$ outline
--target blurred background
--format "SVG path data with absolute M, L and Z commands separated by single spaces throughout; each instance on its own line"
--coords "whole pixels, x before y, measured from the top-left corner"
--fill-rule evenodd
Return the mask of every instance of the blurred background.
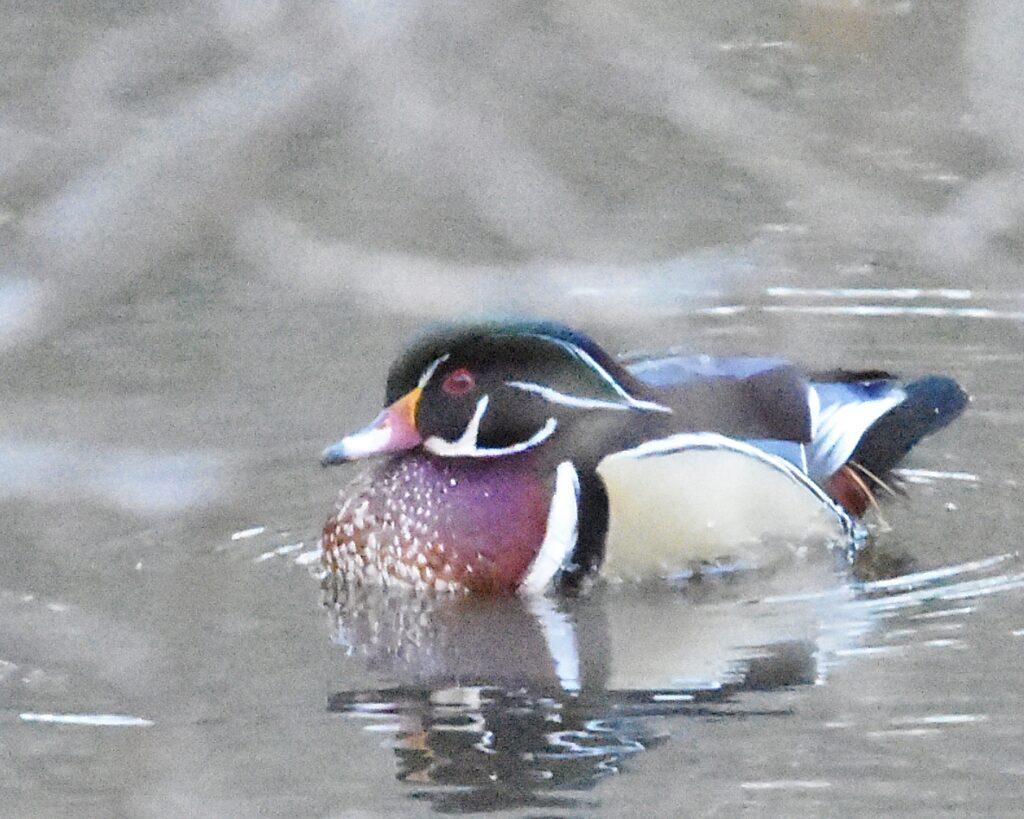
M 346 665 L 302 556 L 310 554 L 344 473 L 319 470 L 318 452 L 378 411 L 387 363 L 424 323 L 480 312 L 552 316 L 589 331 L 613 352 L 678 346 L 701 353 L 778 352 L 812 366 L 878 367 L 955 375 L 976 398 L 964 421 L 920 450 L 918 498 L 892 511 L 899 546 L 928 568 L 1017 550 L 1024 306 L 1024 7 L 1012 0 L 772 0 L 768 2 L 295 2 L 281 1 L 6 3 L 0 15 L 0 507 L 4 523 L 0 582 L 0 792 L 9 815 L 369 815 L 432 809 L 407 797 L 378 738 L 327 712 L 330 693 L 382 685 L 374 670 Z M 917 718 L 879 709 L 895 674 L 914 691 L 950 679 L 947 700 L 987 692 L 989 705 L 1005 700 L 1002 682 L 1019 653 L 1022 605 L 1012 596 L 966 627 L 979 634 L 969 681 L 955 651 L 938 667 L 915 656 L 894 672 L 864 669 L 810 707 L 818 726 L 854 692 L 874 691 L 863 712 L 879 720 Z M 885 764 L 931 770 L 907 805 L 938 811 L 973 804 L 966 783 L 1022 726 L 990 715 L 969 739 L 939 738 L 957 774 L 916 749 Z M 865 763 L 829 790 L 739 786 L 744 774 L 702 794 L 708 814 L 747 807 L 822 816 L 827 802 L 800 802 L 809 793 L 848 808 L 867 792 L 886 805 L 897 787 L 874 769 L 868 740 Z M 662 749 L 659 765 L 597 789 L 586 810 L 606 808 L 603 793 L 635 806 L 691 764 Z M 1007 809 L 1023 770 L 987 769 L 985 814 Z M 38 715 L 128 714 L 152 726 L 50 725 Z M 806 762 L 822 738 L 797 721 L 790 748 Z M 736 738 L 722 735 L 716 773 Z

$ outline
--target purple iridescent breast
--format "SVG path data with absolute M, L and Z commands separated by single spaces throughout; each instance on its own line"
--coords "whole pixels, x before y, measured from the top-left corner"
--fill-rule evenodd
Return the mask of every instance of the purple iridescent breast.
M 529 569 L 544 539 L 552 485 L 538 476 L 535 455 L 529 452 L 499 458 L 441 458 L 417 451 L 384 461 L 360 475 L 342 491 L 337 514 L 328 520 L 323 531 L 322 558 L 325 566 L 341 581 L 362 584 L 406 585 L 419 590 L 513 592 Z

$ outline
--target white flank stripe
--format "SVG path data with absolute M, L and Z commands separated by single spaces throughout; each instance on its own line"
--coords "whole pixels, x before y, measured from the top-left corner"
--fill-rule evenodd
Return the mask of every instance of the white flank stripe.
M 538 594 L 546 591 L 555 575 L 566 563 L 576 545 L 578 516 L 579 482 L 577 473 L 571 462 L 566 461 L 559 464 L 556 473 L 555 489 L 552 495 L 544 540 L 526 576 L 520 584 L 518 591 L 523 594 Z

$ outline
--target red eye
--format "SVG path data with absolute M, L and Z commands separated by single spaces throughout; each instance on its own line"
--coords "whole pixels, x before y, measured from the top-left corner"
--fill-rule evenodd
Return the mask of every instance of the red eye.
M 442 388 L 445 393 L 454 396 L 461 396 L 465 395 L 474 389 L 476 385 L 475 379 L 471 372 L 465 368 L 461 368 L 452 372 L 446 376 L 442 384 Z

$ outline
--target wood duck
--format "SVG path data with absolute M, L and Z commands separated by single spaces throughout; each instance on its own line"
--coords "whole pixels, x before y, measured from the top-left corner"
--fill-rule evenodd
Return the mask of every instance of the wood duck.
M 322 542 L 323 564 L 339 583 L 398 585 L 419 590 L 534 594 L 576 587 L 601 567 L 613 574 L 637 576 L 726 557 L 755 564 L 770 544 L 791 549 L 810 542 L 850 545 L 857 529 L 853 520 L 874 503 L 874 490 L 915 443 L 957 417 L 969 401 L 952 379 L 931 375 L 906 384 L 881 371 L 806 374 L 781 359 L 665 356 L 618 362 L 585 335 L 551 322 L 466 324 L 437 330 L 416 341 L 389 369 L 384 410 L 367 427 L 338 441 L 323 452 L 324 466 L 375 457 L 380 460 L 343 490 L 337 513 L 326 522 Z

